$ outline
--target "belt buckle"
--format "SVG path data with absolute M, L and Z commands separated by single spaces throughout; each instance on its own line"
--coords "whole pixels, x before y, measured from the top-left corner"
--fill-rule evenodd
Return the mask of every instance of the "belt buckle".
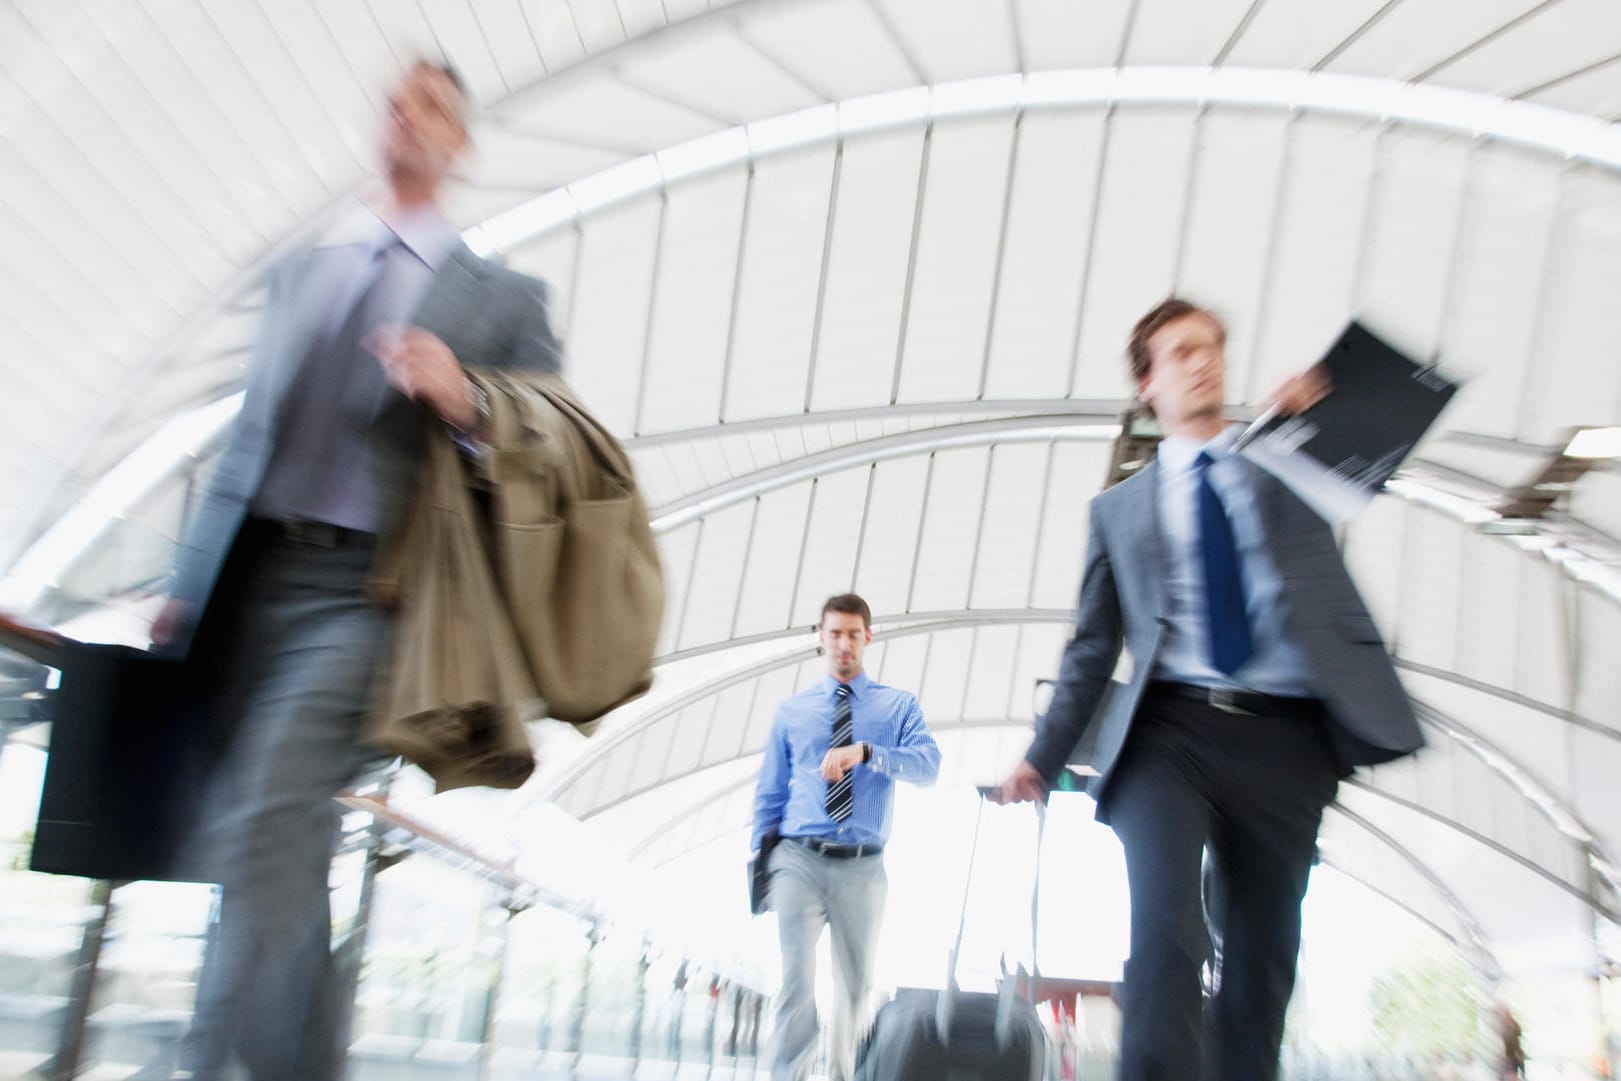
M 1252 712 L 1237 704 L 1237 692 L 1227 688 L 1210 688 L 1208 695 L 1208 701 L 1211 706 L 1229 714 L 1247 716 L 1255 716 Z

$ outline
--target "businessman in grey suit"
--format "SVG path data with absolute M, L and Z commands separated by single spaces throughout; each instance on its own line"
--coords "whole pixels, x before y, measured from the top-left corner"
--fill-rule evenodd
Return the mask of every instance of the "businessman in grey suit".
M 1225 328 L 1210 312 L 1172 297 L 1137 322 L 1128 350 L 1138 396 L 1167 433 L 1154 463 L 1094 499 L 1075 633 L 1064 653 L 1053 699 L 1024 758 L 995 794 L 1002 801 L 1043 799 L 1089 725 L 1095 724 L 1096 818 L 1113 826 L 1124 847 L 1131 899 L 1130 950 L 1122 991 L 1122 1080 L 1213 1078 L 1222 1081 L 1268 1081 L 1276 1077 L 1285 1010 L 1293 988 L 1304 897 L 1322 812 L 1351 768 L 1400 757 L 1423 744 L 1413 712 L 1371 618 L 1343 564 L 1331 527 L 1283 484 L 1231 451 L 1239 429 L 1223 421 Z M 1202 856 L 1207 847 L 1221 887 L 1222 966 L 1209 1012 L 1203 1010 L 1199 969 L 1211 950 L 1200 890 Z M 1326 390 L 1303 375 L 1286 382 L 1274 395 L 1286 411 L 1299 412 Z M 1123 646 L 1131 654 L 1131 676 L 1106 696 Z
M 339 821 L 333 797 L 365 764 L 357 736 L 378 666 L 385 660 L 393 618 L 365 592 L 367 574 L 401 522 L 419 459 L 430 438 L 453 438 L 476 454 L 483 410 L 464 367 L 560 368 L 542 283 L 474 256 L 438 209 L 436 195 L 468 141 L 464 88 L 449 68 L 418 61 L 389 96 L 382 152 L 385 196 L 361 216 L 358 241 L 295 253 L 273 269 L 244 402 L 218 467 L 181 544 L 171 595 L 151 633 L 155 646 L 179 653 L 209 690 L 224 733 L 217 797 L 207 805 L 209 873 L 224 886 L 217 933 L 202 974 L 187 1056 L 194 1078 L 217 1078 L 238 1058 L 256 1081 L 328 1080 L 342 1072 L 346 1005 L 331 958 L 327 878 Z

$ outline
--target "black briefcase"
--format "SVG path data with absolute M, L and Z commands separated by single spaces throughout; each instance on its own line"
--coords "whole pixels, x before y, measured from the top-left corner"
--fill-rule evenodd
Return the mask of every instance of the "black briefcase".
M 210 729 L 208 701 L 186 663 L 123 646 L 67 642 L 60 649 L 61 684 L 54 697 L 49 750 L 30 864 L 34 871 L 116 880 L 207 881 L 194 845 L 207 781 L 222 752 L 222 739 Z

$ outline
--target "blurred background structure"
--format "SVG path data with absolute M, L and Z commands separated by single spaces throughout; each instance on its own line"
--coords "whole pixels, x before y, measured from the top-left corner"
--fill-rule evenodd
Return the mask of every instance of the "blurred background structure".
M 671 589 L 655 691 L 608 718 L 594 737 L 541 730 L 541 769 L 523 791 L 434 796 L 405 776 L 397 799 L 438 837 L 355 810 L 353 843 L 335 870 L 339 935 L 357 936 L 356 1077 L 461 1077 L 540 1070 L 751 1072 L 755 1008 L 774 989 L 774 933 L 747 915 L 743 875 L 749 800 L 771 705 L 820 671 L 809 629 L 826 594 L 853 587 L 873 604 L 873 676 L 917 691 L 945 755 L 944 788 L 902 804 L 891 881 L 926 875 L 920 905 L 960 887 L 970 783 L 997 780 L 1020 752 L 1068 631 L 1092 494 L 1152 445 L 1131 423 L 1122 348 L 1134 317 L 1174 290 L 1226 317 L 1233 415 L 1326 347 L 1353 316 L 1466 383 L 1430 438 L 1344 538 L 1350 562 L 1421 710 L 1431 748 L 1346 784 L 1325 825 L 1287 1061 L 1294 1077 L 1418 1076 L 1489 1054 L 1492 1004 L 1508 1002 L 1524 1026 L 1532 1077 L 1612 1076 L 1621 1052 L 1621 479 L 1614 427 L 1621 424 L 1621 7 L 1601 0 L 3 0 L 0 20 L 0 608 L 86 639 L 142 642 L 171 547 L 234 408 L 266 265 L 329 226 L 371 177 L 377 115 L 390 77 L 419 52 L 448 57 L 478 100 L 477 153 L 448 206 L 472 247 L 550 281 L 571 384 L 630 447 L 654 515 Z M 0 1076 L 59 1070 L 78 1001 L 87 1017 L 79 1058 L 112 1076 L 162 1076 L 208 927 L 208 892 L 137 884 L 114 889 L 0 870 Z M 1044 971 L 1105 987 L 1118 973 L 1096 945 L 1124 895 L 1079 796 L 1048 837 Z M 49 672 L 9 655 L 0 674 L 0 833 L 22 867 L 48 726 Z M 885 948 L 891 984 L 942 976 L 950 911 Z M 1108 1010 L 1083 990 L 1071 1029 L 1081 1077 L 1106 1076 Z M 980 981 L 1024 932 L 996 919 L 981 943 Z M 74 969 L 105 929 L 98 969 Z M 1389 964 L 1352 988 L 1355 962 Z M 1016 899 L 1030 852 L 1004 883 Z

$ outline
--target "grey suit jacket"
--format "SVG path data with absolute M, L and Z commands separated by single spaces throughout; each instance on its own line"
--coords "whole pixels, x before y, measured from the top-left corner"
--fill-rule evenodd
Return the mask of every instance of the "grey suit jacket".
M 216 471 L 181 540 L 171 595 L 201 604 L 207 598 L 262 479 L 276 442 L 280 408 L 328 308 L 333 287 L 331 248 L 315 248 L 293 254 L 268 272 L 268 296 L 248 373 L 245 398 Z M 437 272 L 409 322 L 441 337 L 464 366 L 517 368 L 553 372 L 560 370 L 560 349 L 548 323 L 545 284 L 474 255 L 465 245 L 458 244 Z M 382 535 L 389 537 L 403 512 L 424 442 L 428 411 L 391 389 L 378 366 L 371 367 L 368 382 L 342 404 L 345 413 L 367 427 Z
M 1098 772 L 1090 791 L 1102 803 L 1153 670 L 1165 630 L 1167 564 L 1158 500 L 1159 467 L 1154 461 L 1135 476 L 1096 496 L 1090 508 L 1090 535 L 1074 635 L 1064 653 L 1049 710 L 1037 722 L 1037 735 L 1025 758 L 1052 782 L 1084 735 L 1093 743 L 1092 765 Z M 1286 634 L 1303 649 L 1314 676 L 1316 695 L 1324 702 L 1337 755 L 1345 768 L 1388 760 L 1414 751 L 1424 743 L 1414 713 L 1375 625 L 1348 574 L 1329 525 L 1280 482 L 1260 468 L 1250 466 L 1258 516 L 1283 586 Z M 1124 686 L 1110 686 L 1122 647 L 1132 656 L 1132 674 Z

